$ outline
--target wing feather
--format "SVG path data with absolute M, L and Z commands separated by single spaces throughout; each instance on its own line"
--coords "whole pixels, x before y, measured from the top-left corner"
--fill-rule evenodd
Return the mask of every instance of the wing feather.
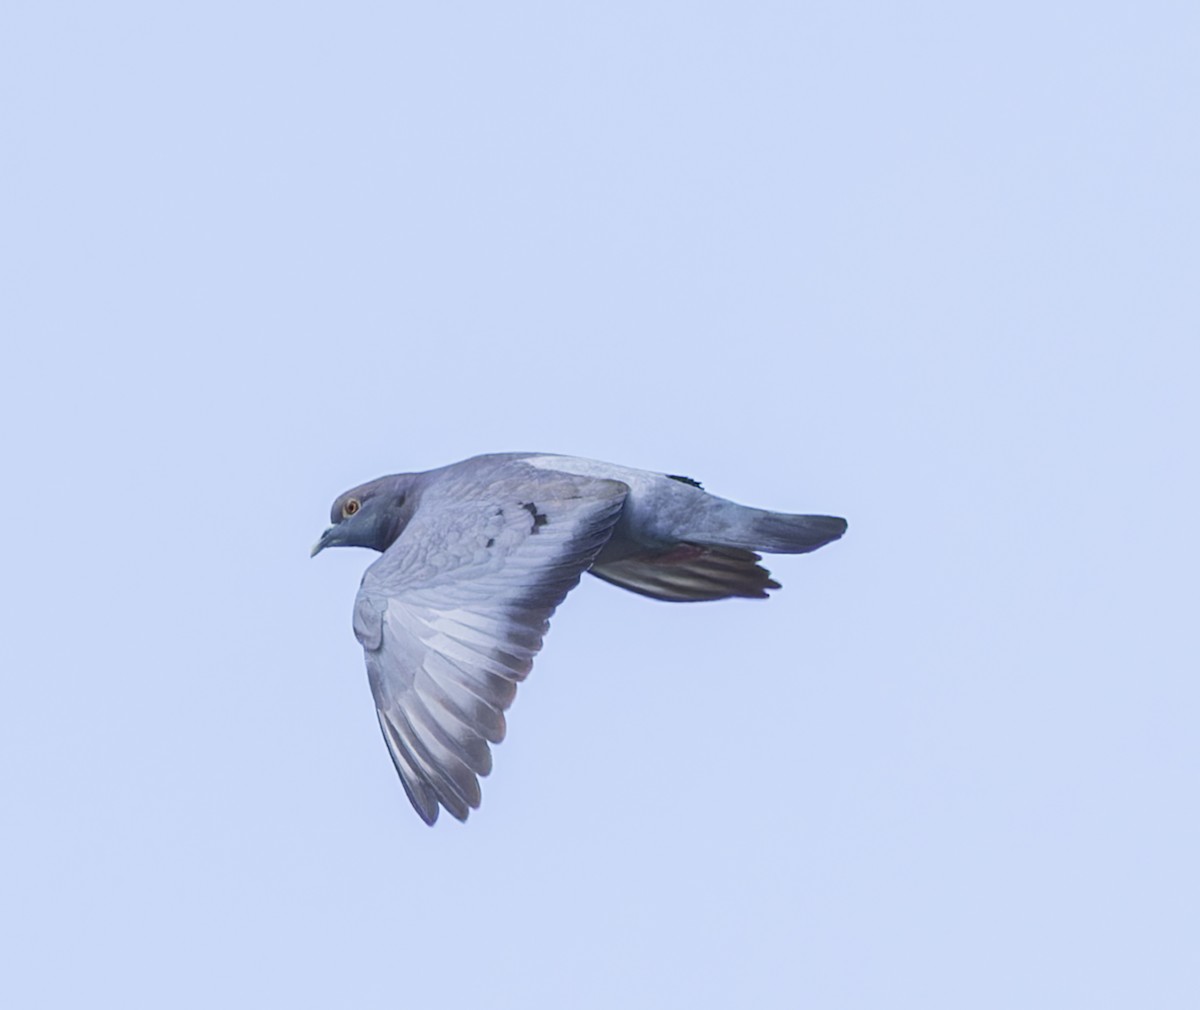
M 723 599 L 732 596 L 758 598 L 767 597 L 768 590 L 781 588 L 758 563 L 761 559 L 758 554 L 741 549 L 682 543 L 668 549 L 647 551 L 593 567 L 590 572 L 597 577 L 631 591 L 657 599 L 679 602 Z
M 437 794 L 432 786 L 421 773 L 413 756 L 387 715 L 381 710 L 376 710 L 382 732 L 394 765 L 411 804 L 426 823 L 431 824 L 436 820 L 439 808 Z
M 392 730 L 392 737 L 384 736 L 389 743 L 399 742 L 404 753 L 413 764 L 419 780 L 431 788 L 437 802 L 459 819 L 465 819 L 469 811 L 469 806 L 444 769 L 439 766 L 412 725 L 409 716 L 409 709 L 397 707 L 386 712 L 383 717 Z M 433 815 L 436 820 L 437 814 L 435 806 Z
M 478 777 L 488 775 L 493 764 L 489 744 L 500 743 L 506 732 L 505 713 L 543 644 L 551 614 L 609 539 L 629 488 L 623 483 L 551 472 L 519 464 L 513 479 L 463 488 L 462 482 L 425 493 L 413 518 L 396 542 L 366 571 L 355 607 L 355 632 L 363 646 L 383 735 L 410 802 L 427 823 L 433 824 L 441 807 L 462 821 L 482 800 Z

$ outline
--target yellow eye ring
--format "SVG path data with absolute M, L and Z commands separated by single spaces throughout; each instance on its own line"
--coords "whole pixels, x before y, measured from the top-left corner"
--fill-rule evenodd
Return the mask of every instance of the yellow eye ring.
M 358 512 L 361 506 L 359 500 L 351 498 L 343 505 L 342 512 L 344 518 L 348 518 Z

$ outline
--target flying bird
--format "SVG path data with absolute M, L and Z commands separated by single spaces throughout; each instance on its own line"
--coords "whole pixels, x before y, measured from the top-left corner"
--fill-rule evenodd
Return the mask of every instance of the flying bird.
M 846 520 L 825 515 L 793 515 L 750 508 L 712 495 L 693 479 L 556 454 L 508 453 L 479 456 L 434 470 L 381 477 L 345 492 L 332 503 L 331 524 L 312 549 L 312 556 L 331 546 L 361 546 L 383 552 L 365 571 L 355 603 L 352 626 L 363 648 L 380 727 L 408 798 L 425 823 L 434 824 L 442 807 L 460 821 L 481 804 L 480 778 L 492 770 L 490 747 L 505 737 L 505 713 L 542 645 L 552 613 L 585 572 L 627 590 L 660 600 L 685 602 L 740 597 L 763 598 L 779 585 L 759 563 L 759 552 L 798 554 L 813 551 L 844 535 Z

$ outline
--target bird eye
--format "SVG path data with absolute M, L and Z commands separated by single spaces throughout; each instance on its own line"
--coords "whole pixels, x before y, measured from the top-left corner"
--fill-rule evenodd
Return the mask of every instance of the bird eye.
M 356 499 L 351 498 L 343 506 L 342 511 L 343 517 L 348 518 L 358 512 L 360 508 L 360 502 Z

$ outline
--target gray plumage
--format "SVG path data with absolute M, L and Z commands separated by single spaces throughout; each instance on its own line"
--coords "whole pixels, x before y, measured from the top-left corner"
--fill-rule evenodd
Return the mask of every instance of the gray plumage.
M 432 471 L 383 477 L 341 494 L 331 509 L 332 524 L 311 552 L 330 546 L 365 546 L 383 553 L 365 572 L 355 604 L 353 626 L 362 646 L 382 732 L 407 795 L 424 821 L 434 824 L 441 806 L 461 821 L 481 802 L 479 779 L 491 771 L 490 743 L 499 743 L 505 735 L 504 714 L 542 645 L 552 613 L 586 570 L 609 583 L 664 601 L 702 601 L 738 596 L 760 598 L 778 587 L 755 552 L 806 553 L 842 536 L 847 522 L 831 516 L 783 514 L 746 507 L 709 494 L 691 479 L 567 456 L 511 453 L 480 456 Z

